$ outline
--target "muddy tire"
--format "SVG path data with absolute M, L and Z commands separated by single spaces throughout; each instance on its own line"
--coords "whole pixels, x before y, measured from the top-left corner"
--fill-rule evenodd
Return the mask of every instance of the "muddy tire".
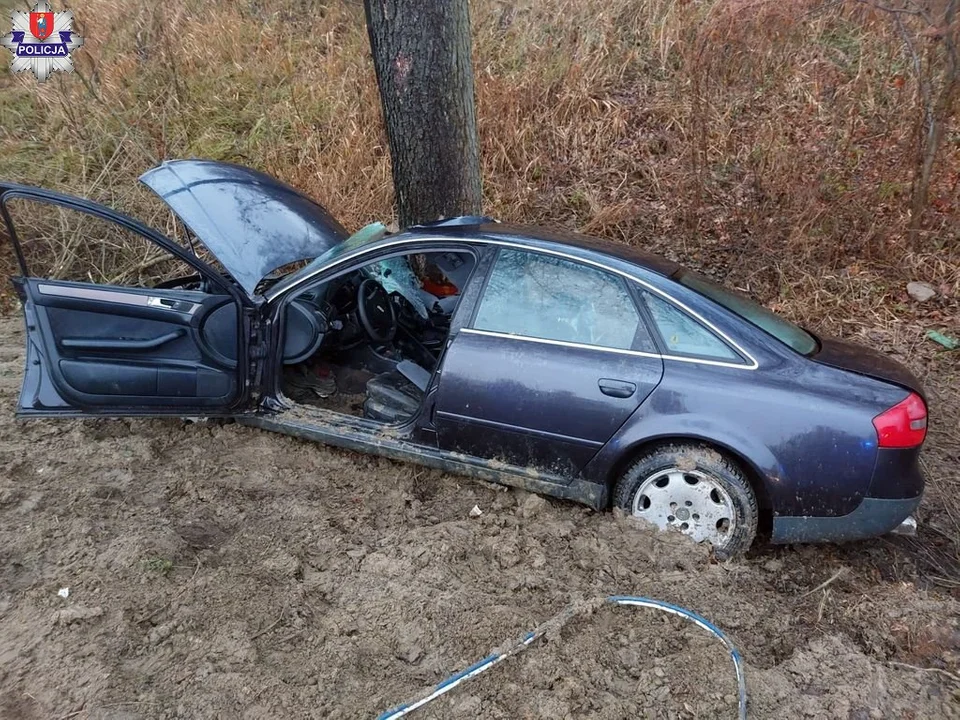
M 700 444 L 667 444 L 650 450 L 630 463 L 617 481 L 614 490 L 614 505 L 639 518 L 646 520 L 663 530 L 676 529 L 698 542 L 709 541 L 718 559 L 728 559 L 746 553 L 755 538 L 759 516 L 756 496 L 743 471 L 737 464 L 710 447 Z

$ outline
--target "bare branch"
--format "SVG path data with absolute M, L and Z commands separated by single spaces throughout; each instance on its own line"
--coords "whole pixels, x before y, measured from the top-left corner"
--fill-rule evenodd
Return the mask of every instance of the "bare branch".
M 921 72 L 921 62 L 913 43 L 903 22 L 901 17 L 897 14 L 895 21 L 904 43 L 905 48 L 911 57 L 913 63 L 915 74 L 920 78 Z
M 932 108 L 930 96 L 930 90 L 927 84 L 922 77 L 922 70 L 921 61 L 918 55 L 914 44 L 904 24 L 900 15 L 895 15 L 895 21 L 902 38 L 906 52 L 909 54 L 913 64 L 915 74 L 922 99 L 924 110 L 925 120 L 928 126 L 931 124 L 931 118 Z
M 806 12 L 805 17 L 813 17 L 824 13 L 838 6 L 845 4 L 849 0 L 830 0 L 829 2 L 825 2 L 824 4 L 815 6 Z
M 919 9 L 911 9 L 904 7 L 897 7 L 889 6 L 873 0 L 855 0 L 860 4 L 879 10 L 896 15 L 907 15 L 923 17 L 923 11 Z
M 922 226 L 922 217 L 927 201 L 932 176 L 946 130 L 946 125 L 952 113 L 960 87 L 960 58 L 957 46 L 957 12 L 960 0 L 947 0 L 941 11 L 935 12 L 936 20 L 931 13 L 929 4 L 916 0 L 897 0 L 898 5 L 888 4 L 879 0 L 855 0 L 862 5 L 887 13 L 895 23 L 913 67 L 918 83 L 923 123 L 918 139 L 917 154 L 911 193 L 911 214 L 910 231 L 911 239 L 915 240 Z M 928 78 L 923 76 L 923 67 L 917 47 L 921 37 L 942 43 L 942 62 L 935 58 L 941 53 L 930 53 Z M 919 18 L 928 26 L 918 33 L 912 33 L 903 20 L 904 16 Z
M 924 7 L 914 0 L 903 0 L 915 9 L 915 14 L 922 18 L 929 25 L 937 25 Z
M 904 6 L 896 6 L 888 5 L 877 0 L 854 0 L 860 4 L 897 16 L 907 15 L 922 18 L 928 25 L 935 26 L 936 24 L 925 8 L 914 0 L 903 0 Z

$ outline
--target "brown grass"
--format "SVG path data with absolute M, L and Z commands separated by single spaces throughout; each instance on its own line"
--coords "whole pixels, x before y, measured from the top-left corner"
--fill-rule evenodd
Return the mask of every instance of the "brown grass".
M 478 0 L 472 4 L 486 212 L 503 219 L 565 225 L 666 251 L 691 262 L 727 269 L 748 255 L 763 278 L 749 278 L 761 291 L 783 293 L 807 272 L 869 269 L 898 282 L 907 268 L 954 294 L 958 287 L 956 189 L 960 159 L 953 141 L 939 164 L 926 236 L 918 247 L 908 250 L 903 229 L 917 107 L 910 66 L 891 23 L 857 5 L 743 0 L 700 3 L 662 0 L 616 0 L 603 6 L 560 0 L 506 3 Z M 90 0 L 74 10 L 86 39 L 75 76 L 58 76 L 39 89 L 31 77 L 3 79 L 0 176 L 85 194 L 156 221 L 161 209 L 135 188 L 134 177 L 164 157 L 200 156 L 252 164 L 307 190 L 351 227 L 393 215 L 388 159 L 360 3 L 344 2 L 321 6 L 289 0 L 259 0 L 211 5 L 178 0 L 153 5 L 126 0 Z
M 643 246 L 688 263 L 752 293 L 798 321 L 897 350 L 928 377 L 935 411 L 949 419 L 933 428 L 938 453 L 960 455 L 956 418 L 958 361 L 922 337 L 927 327 L 959 332 L 960 254 L 957 187 L 960 182 L 960 145 L 954 124 L 934 176 L 924 231 L 916 243 L 907 242 L 908 207 L 918 108 L 910 61 L 889 18 L 855 3 L 817 0 L 611 0 L 601 3 L 566 0 L 476 0 L 471 3 L 486 212 L 501 219 L 570 227 Z M 359 1 L 249 0 L 228 2 L 88 0 L 74 8 L 86 44 L 77 57 L 78 73 L 37 86 L 32 77 L 0 76 L 0 177 L 77 193 L 111 204 L 175 233 L 168 214 L 134 179 L 162 158 L 198 156 L 251 164 L 298 186 L 329 207 L 350 228 L 393 217 L 389 161 Z M 932 283 L 942 295 L 922 307 L 908 300 L 903 285 L 914 278 Z M 960 481 L 952 468 L 933 487 L 934 503 L 958 493 Z M 960 537 L 960 504 L 942 519 Z M 117 278 L 124 269 L 111 267 L 93 274 Z

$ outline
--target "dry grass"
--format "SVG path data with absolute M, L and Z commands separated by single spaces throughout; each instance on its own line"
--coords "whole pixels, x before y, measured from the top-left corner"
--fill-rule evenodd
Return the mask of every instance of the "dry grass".
M 943 460 L 960 455 L 956 421 L 958 361 L 921 337 L 929 326 L 957 333 L 960 256 L 957 185 L 960 180 L 960 140 L 955 129 L 948 139 L 931 188 L 931 204 L 919 242 L 907 243 L 908 205 L 918 106 L 909 59 L 889 19 L 855 3 L 818 0 L 611 0 L 601 3 L 560 0 L 473 0 L 472 14 L 486 212 L 501 219 L 566 226 L 650 248 L 716 275 L 808 324 L 898 349 L 928 377 L 935 410 L 946 422 L 934 423 L 934 453 Z M 137 175 L 163 158 L 200 156 L 249 164 L 281 177 L 326 204 L 349 228 L 393 216 L 389 164 L 361 4 L 355 0 L 320 4 L 303 0 L 237 0 L 215 4 L 185 1 L 88 0 L 74 8 L 86 44 L 77 57 L 78 75 L 56 77 L 40 89 L 33 79 L 0 75 L 0 177 L 75 192 L 116 206 L 174 233 L 168 213 L 134 182 Z M 938 511 L 960 490 L 957 471 L 944 461 L 931 495 Z M 904 283 L 924 279 L 940 289 L 941 297 L 920 308 L 904 295 Z M 941 517 L 960 537 L 960 504 Z M 97 277 L 118 277 L 125 268 L 99 268 Z
M 736 279 L 784 301 L 808 273 L 864 269 L 896 284 L 908 269 L 954 294 L 959 286 L 956 190 L 960 162 L 955 135 L 939 167 L 925 239 L 915 248 L 907 248 L 904 231 L 908 172 L 917 109 L 908 60 L 889 21 L 855 5 L 747 0 L 678 3 L 671 0 L 616 0 L 601 6 L 564 0 L 505 2 L 478 0 L 472 4 L 486 210 L 503 219 L 564 225 L 645 245 L 725 273 L 750 256 L 754 272 Z M 165 224 L 161 209 L 135 188 L 134 177 L 162 158 L 194 156 L 253 164 L 313 194 L 350 227 L 393 215 L 388 159 L 360 3 L 342 2 L 323 6 L 292 0 L 254 0 L 211 5 L 179 0 L 151 5 L 131 0 L 90 0 L 74 10 L 87 41 L 78 58 L 79 76 L 58 76 L 40 90 L 31 78 L 3 78 L 0 176 L 85 194 Z

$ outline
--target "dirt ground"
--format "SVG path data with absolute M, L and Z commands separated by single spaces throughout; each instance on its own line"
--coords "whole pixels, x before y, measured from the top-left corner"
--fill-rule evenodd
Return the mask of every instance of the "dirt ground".
M 371 717 L 409 698 L 577 601 L 612 594 L 637 594 L 674 602 L 704 615 L 726 631 L 745 657 L 751 718 L 960 718 L 960 632 L 954 546 L 935 527 L 910 540 L 889 538 L 846 546 L 757 548 L 743 561 L 717 565 L 702 546 L 640 530 L 630 520 L 415 467 L 331 449 L 229 423 L 124 420 L 16 422 L 13 417 L 24 358 L 19 320 L 0 321 L 0 718 L 29 718 Z M 601 608 L 442 698 L 415 716 L 451 718 L 734 718 L 736 686 L 729 657 L 714 637 L 674 617 L 637 608 Z M 926 453 L 927 470 L 947 467 L 947 451 L 934 446 Z M 468 514 L 475 503 L 484 511 L 477 519 Z

